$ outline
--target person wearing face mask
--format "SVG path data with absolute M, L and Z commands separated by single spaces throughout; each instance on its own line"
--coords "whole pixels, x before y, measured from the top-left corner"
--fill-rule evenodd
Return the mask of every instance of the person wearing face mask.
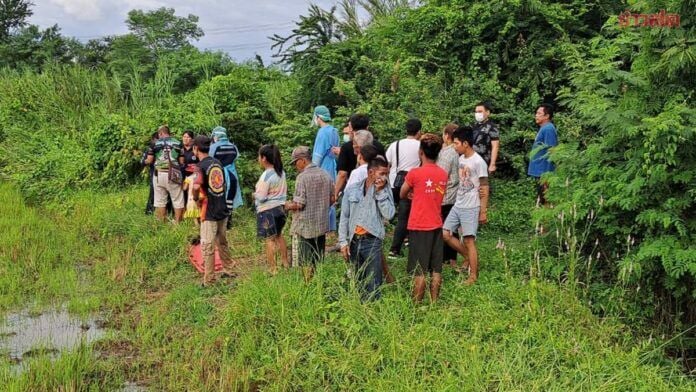
M 489 173 L 494 173 L 496 170 L 496 165 L 500 144 L 500 135 L 498 126 L 489 119 L 491 112 L 491 107 L 489 103 L 485 102 L 481 102 L 475 106 L 475 122 L 470 126 L 474 131 L 474 151 L 482 157 L 488 166 Z
M 312 163 L 319 167 L 327 173 L 332 181 L 336 181 L 336 166 L 337 156 L 335 155 L 334 148 L 339 146 L 338 132 L 330 123 L 332 119 L 329 110 L 326 106 L 320 105 L 314 108 L 312 120 L 313 125 L 319 127 L 314 143 L 312 155 Z M 329 213 L 329 230 L 335 232 L 337 227 L 336 222 L 336 210 L 335 206 L 331 206 Z

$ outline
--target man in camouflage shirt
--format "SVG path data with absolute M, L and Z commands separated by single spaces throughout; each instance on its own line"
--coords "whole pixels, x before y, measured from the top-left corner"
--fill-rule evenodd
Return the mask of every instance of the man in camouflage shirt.
M 487 164 L 489 173 L 496 172 L 496 164 L 498 156 L 500 142 L 498 137 L 500 136 L 498 126 L 489 119 L 491 108 L 489 104 L 485 102 L 481 102 L 475 106 L 475 116 L 476 122 L 470 126 L 474 131 L 474 143 L 473 147 L 474 151 L 480 155 Z
M 180 168 L 184 161 L 184 156 L 181 154 L 182 144 L 170 135 L 170 131 L 168 126 L 164 125 L 158 128 L 158 140 L 148 150 L 144 164 L 149 165 L 154 163 L 155 171 L 153 175 L 154 197 L 154 204 L 156 215 L 159 219 L 164 221 L 166 218 L 166 208 L 169 196 L 171 197 L 175 215 L 175 219 L 178 223 L 182 219 L 184 210 L 184 203 L 183 190 L 181 184 L 181 173 Z

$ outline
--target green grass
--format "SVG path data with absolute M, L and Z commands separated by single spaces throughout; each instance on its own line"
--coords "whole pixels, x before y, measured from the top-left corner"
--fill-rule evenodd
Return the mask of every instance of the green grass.
M 663 357 L 659 341 L 640 340 L 628 327 L 611 318 L 599 319 L 565 287 L 526 276 L 534 252 L 525 226 L 529 213 L 519 206 L 527 195 L 526 183 L 499 186 L 491 225 L 483 230 L 479 244 L 482 261 L 481 281 L 473 287 L 462 287 L 460 277 L 446 269 L 442 299 L 436 304 L 412 305 L 403 258 L 391 264 L 399 282 L 386 287 L 382 301 L 362 305 L 352 285 L 345 280 L 345 266 L 334 254 L 319 269 L 315 280 L 305 285 L 299 271 L 292 270 L 271 278 L 260 268 L 251 268 L 248 275 L 231 284 L 204 289 L 199 286 L 199 277 L 186 261 L 186 239 L 197 231 L 191 225 L 161 225 L 141 213 L 146 189 L 138 187 L 107 195 L 85 193 L 40 210 L 25 207 L 15 189 L 0 185 L 0 230 L 5 236 L 0 252 L 0 314 L 27 305 L 39 309 L 63 303 L 79 315 L 101 310 L 106 316 L 113 331 L 104 340 L 62 356 L 54 363 L 42 357 L 28 361 L 26 373 L 12 373 L 9 362 L 0 358 L 0 384 L 3 390 L 114 390 L 128 380 L 143 384 L 154 390 L 435 390 L 467 391 L 492 390 L 615 390 L 696 390 L 696 383 L 684 376 L 678 365 Z M 235 216 L 235 228 L 229 235 L 234 255 L 262 268 L 261 244 L 256 240 L 253 219 L 248 211 Z M 506 255 L 494 247 L 500 237 L 506 242 Z

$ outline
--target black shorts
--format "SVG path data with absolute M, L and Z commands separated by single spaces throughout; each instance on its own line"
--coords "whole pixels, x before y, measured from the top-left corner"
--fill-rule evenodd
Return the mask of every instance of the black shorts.
M 298 235 L 298 241 L 299 265 L 304 266 L 314 266 L 323 259 L 325 247 L 325 234 L 319 237 L 308 239 Z
M 281 235 L 283 227 L 285 226 L 286 220 L 286 216 L 282 205 L 269 210 L 260 212 L 257 215 L 257 236 L 260 238 L 269 238 L 277 235 Z
M 420 276 L 427 272 L 434 273 L 442 273 L 443 249 L 442 228 L 428 231 L 409 231 L 409 246 L 407 272 L 412 275 L 414 274 Z

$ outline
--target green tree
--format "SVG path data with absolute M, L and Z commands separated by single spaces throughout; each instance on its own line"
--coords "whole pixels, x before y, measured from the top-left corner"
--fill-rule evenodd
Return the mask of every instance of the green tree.
M 162 51 L 173 51 L 190 45 L 190 40 L 197 40 L 204 35 L 203 30 L 197 26 L 199 17 L 191 14 L 185 17 L 176 16 L 173 8 L 164 7 L 151 11 L 133 10 L 128 13 L 128 17 L 126 23 L 130 31 L 137 37 L 143 41 L 152 52 L 159 55 Z
M 3 42 L 7 40 L 14 29 L 20 28 L 27 25 L 27 20 L 33 13 L 31 9 L 33 3 L 28 0 L 0 0 L 0 42 Z

